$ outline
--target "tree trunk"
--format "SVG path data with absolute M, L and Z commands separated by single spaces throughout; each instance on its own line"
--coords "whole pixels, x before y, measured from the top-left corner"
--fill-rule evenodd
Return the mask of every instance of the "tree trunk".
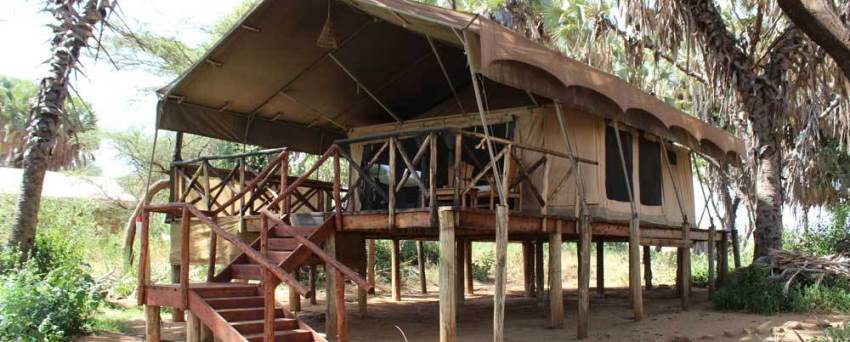
M 810 38 L 827 52 L 841 69 L 845 76 L 850 80 L 850 30 L 835 10 L 832 1 L 824 0 L 779 0 L 778 3 L 780 7 L 796 26 L 803 30 Z
M 782 249 L 782 202 L 783 204 L 781 185 L 781 159 L 777 134 L 756 134 L 756 147 L 763 152 L 757 154 L 756 188 L 755 219 L 754 244 L 755 242 L 754 260 L 762 256 L 766 256 L 770 249 Z M 772 120 L 772 118 L 761 118 L 760 121 L 767 120 Z
M 55 145 L 58 132 L 62 121 L 60 116 L 65 115 L 65 101 L 68 95 L 68 85 L 70 73 L 76 68 L 81 49 L 87 45 L 88 39 L 92 37 L 94 29 L 104 16 L 110 5 L 108 0 L 87 0 L 80 8 L 78 0 L 56 0 L 47 2 L 48 9 L 53 15 L 56 21 L 54 28 L 54 36 L 51 42 L 53 51 L 49 63 L 49 73 L 41 82 L 37 101 L 32 110 L 32 122 L 29 128 L 23 163 L 23 178 L 8 244 L 21 248 L 25 260 L 34 243 L 44 179 L 52 149 Z

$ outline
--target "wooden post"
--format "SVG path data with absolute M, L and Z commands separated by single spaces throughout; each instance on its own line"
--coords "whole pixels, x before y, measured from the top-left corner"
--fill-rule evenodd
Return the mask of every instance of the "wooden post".
M 294 313 L 301 311 L 301 303 L 300 296 L 295 288 L 291 286 L 288 287 L 289 301 L 289 310 Z M 299 278 L 299 273 L 297 269 L 293 272 L 293 276 L 297 279 Z
M 564 315 L 562 281 L 561 249 L 562 245 L 562 221 L 557 219 L 555 230 L 549 234 L 549 295 L 550 317 L 549 328 L 561 329 L 564 325 Z M 543 291 L 539 291 L 541 294 Z
M 532 241 L 523 241 L 522 244 L 523 269 L 524 283 L 524 292 L 525 296 L 530 298 L 535 297 L 534 265 L 534 246 Z
M 583 339 L 588 338 L 590 297 L 589 293 L 590 273 L 590 256 L 591 230 L 589 213 L 585 213 L 581 217 L 579 232 L 578 255 L 579 262 L 578 266 L 578 303 L 577 326 L 577 339 Z
M 644 315 L 643 310 L 640 265 L 640 222 L 632 184 L 633 174 L 629 174 L 624 154 L 623 146 L 618 122 L 614 121 L 613 126 L 619 154 L 621 167 L 630 203 L 629 242 L 628 246 L 629 254 L 629 284 L 634 314 L 634 319 L 637 321 L 642 320 Z
M 462 194 L 461 183 L 461 170 L 460 170 L 462 159 L 462 134 L 459 130 L 455 135 L 454 158 L 454 186 L 455 190 L 454 201 L 454 205 L 459 208 L 462 204 L 461 198 Z
M 682 254 L 681 277 L 682 286 L 681 305 L 683 310 L 687 310 L 689 305 L 691 281 L 691 274 L 690 265 L 691 263 L 690 246 L 680 248 Z M 683 240 L 689 243 L 691 242 L 690 237 L 690 229 L 687 222 L 683 224 Z
M 332 273 L 334 280 L 334 293 L 333 298 L 335 302 L 336 316 L 336 322 L 337 342 L 349 342 L 348 326 L 346 317 L 344 296 L 345 292 L 345 281 L 343 273 L 338 270 L 334 269 Z
M 358 312 L 361 318 L 367 316 L 368 312 L 368 295 L 367 291 L 358 286 L 357 285 L 358 305 Z M 366 274 L 366 266 L 365 261 L 360 263 L 359 264 L 359 272 L 362 276 Z
M 535 272 L 534 279 L 536 283 L 535 285 L 537 302 L 539 306 L 545 306 L 545 285 L 544 254 L 544 239 L 537 239 L 534 250 L 534 268 Z
M 508 222 L 509 218 L 507 205 L 499 204 L 496 208 L 496 260 L 494 296 L 494 329 L 493 334 L 494 338 L 494 342 L 500 342 L 504 340 L 504 314 L 507 277 L 506 271 L 508 234 Z
M 420 286 L 420 290 L 423 294 L 427 293 L 427 285 L 425 271 L 424 243 L 424 242 L 418 239 L 417 244 L 417 258 L 419 274 Z
M 170 279 L 171 283 L 179 284 L 180 280 L 180 265 L 176 265 L 172 264 L 171 267 Z M 171 313 L 172 311 L 172 322 L 184 322 L 185 320 L 184 310 L 176 308 L 172 308 Z
M 392 239 L 391 260 L 391 275 L 392 297 L 394 301 L 401 301 L 401 275 L 400 270 L 399 239 Z
M 709 235 L 707 245 L 707 252 L 708 274 L 708 288 L 709 298 L 713 295 L 716 288 L 715 281 L 715 268 L 716 228 L 712 221 L 709 227 Z
M 454 271 L 456 258 L 454 254 L 455 238 L 455 231 L 454 214 L 450 207 L 441 207 L 438 212 L 439 222 L 440 263 L 439 268 L 439 314 L 440 342 L 456 342 L 456 312 L 455 273 Z
M 332 194 L 334 203 L 335 215 L 335 226 L 337 230 L 342 230 L 343 220 L 341 194 L 341 181 L 342 183 L 341 174 L 340 157 L 338 147 L 334 146 L 335 149 L 333 155 L 333 165 L 334 175 L 333 192 Z
M 682 267 L 683 269 L 683 248 L 677 248 L 676 253 L 676 287 L 677 295 L 681 297 L 684 291 L 683 286 Z
M 317 272 L 317 265 L 309 265 L 309 286 L 311 294 L 314 294 L 309 298 L 309 302 L 312 306 L 317 304 L 316 294 Z
M 730 232 L 731 234 L 732 243 L 733 257 L 735 271 L 741 267 L 741 263 L 740 248 L 738 232 L 737 230 L 733 230 Z
M 437 147 L 437 135 L 431 132 L 429 142 L 430 153 L 429 160 L 429 201 L 431 225 L 435 228 L 438 226 L 436 193 L 437 187 Z
M 605 293 L 604 266 L 604 242 L 602 239 L 598 239 L 596 246 L 596 290 L 598 295 L 604 297 Z
M 186 311 L 187 316 L 186 329 L 186 342 L 201 342 L 201 328 L 202 324 L 196 315 L 190 311 Z
M 264 268 L 262 272 L 263 278 L 262 288 L 264 299 L 264 327 L 263 329 L 265 341 L 275 341 L 275 319 L 276 303 L 275 299 L 276 277 L 271 272 Z M 289 307 L 292 307 L 291 302 Z
M 390 136 L 388 145 L 389 149 L 388 196 L 388 227 L 390 230 L 394 230 L 395 224 L 396 186 L 396 151 L 395 138 Z M 393 240 L 394 246 L 398 244 L 397 240 Z
M 325 264 L 324 267 L 326 278 L 327 307 L 325 329 L 326 335 L 332 339 L 335 337 L 339 338 L 340 333 L 343 337 L 347 337 L 347 333 L 338 331 L 340 324 L 338 321 L 340 317 L 345 318 L 344 295 L 344 278 L 337 276 L 336 270 L 328 264 Z M 337 256 L 336 249 L 336 237 L 333 233 L 325 243 L 325 252 L 334 259 Z M 337 289 L 342 288 L 342 293 Z
M 180 278 L 181 300 L 182 308 L 187 309 L 188 305 L 189 271 L 190 265 L 189 253 L 190 227 L 191 217 L 187 208 L 183 206 L 181 218 L 181 273 Z
M 465 285 L 464 270 L 463 266 L 465 261 L 465 241 L 461 239 L 456 239 L 456 256 L 455 269 L 456 303 L 459 305 L 464 304 L 465 300 L 465 293 L 464 289 Z
M 464 266 L 465 274 L 466 286 L 466 290 L 467 294 L 472 295 L 474 294 L 474 280 L 473 275 L 472 252 L 472 240 L 466 240 L 465 252 L 464 256 L 465 256 Z
M 643 249 L 644 276 L 644 281 L 647 289 L 653 288 L 652 280 L 653 276 L 651 264 L 651 246 L 644 246 Z
M 144 310 L 146 326 L 145 332 L 146 342 L 160 342 L 161 338 L 161 325 L 160 308 L 159 306 L 145 305 Z
M 368 239 L 367 258 L 367 280 L 371 286 L 375 286 L 376 272 L 376 243 L 374 239 Z
M 719 241 L 719 245 L 718 270 L 719 268 L 718 277 L 718 281 L 719 285 L 715 285 L 719 287 L 725 286 L 728 280 L 728 271 L 729 267 L 728 260 L 728 235 L 726 231 L 724 231 L 721 240 Z

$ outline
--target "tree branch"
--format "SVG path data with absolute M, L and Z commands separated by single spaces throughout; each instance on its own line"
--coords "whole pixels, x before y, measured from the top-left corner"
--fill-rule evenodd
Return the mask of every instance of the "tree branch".
M 850 29 L 843 23 L 830 2 L 826 0 L 779 0 L 778 5 L 797 27 L 804 31 L 806 35 L 826 51 L 841 69 L 846 77 L 850 80 Z

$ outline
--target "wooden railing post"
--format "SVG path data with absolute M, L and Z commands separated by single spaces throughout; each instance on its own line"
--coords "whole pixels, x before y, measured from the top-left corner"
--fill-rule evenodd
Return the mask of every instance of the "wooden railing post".
M 217 235 L 215 231 L 210 227 L 209 252 L 208 264 L 207 277 L 207 282 L 212 281 L 215 275 L 215 271 L 217 251 Z M 217 220 L 215 216 L 211 217 L 213 221 Z
M 455 274 L 454 270 L 456 258 L 455 255 L 455 222 L 453 212 L 450 207 L 441 207 L 439 211 L 439 257 L 440 261 L 439 268 L 439 330 L 440 342 L 454 342 L 457 340 L 456 333 L 456 299 Z
M 290 194 L 284 192 L 288 186 L 289 153 L 285 150 L 284 156 L 281 160 L 280 173 L 280 183 L 279 196 L 283 198 L 281 203 L 280 201 L 281 215 L 279 216 L 289 219 L 290 209 L 291 209 Z
M 335 223 L 337 231 L 342 229 L 342 214 L 341 191 L 341 171 L 340 164 L 339 147 L 335 145 L 334 147 L 333 160 L 334 179 L 333 186 L 333 197 L 335 212 Z
M 187 205 L 184 205 L 182 210 L 181 219 L 181 270 L 180 279 L 181 299 L 182 309 L 188 309 L 189 272 L 190 257 L 189 248 L 191 216 Z

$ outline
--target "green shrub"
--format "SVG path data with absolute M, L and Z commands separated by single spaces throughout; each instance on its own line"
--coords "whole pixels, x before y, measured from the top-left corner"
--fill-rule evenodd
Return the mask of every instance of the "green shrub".
M 711 299 L 715 307 L 720 310 L 742 311 L 763 314 L 773 314 L 790 309 L 789 302 L 783 292 L 783 284 L 779 282 L 769 279 L 769 271 L 761 266 L 754 265 L 739 270 L 730 276 L 729 282 L 715 293 Z
M 74 237 L 61 234 L 58 230 L 49 230 L 39 233 L 29 261 L 25 263 L 13 262 L 21 257 L 13 248 L 0 253 L 5 268 L 0 276 L 0 341 L 65 341 L 86 331 L 102 300 L 95 282 L 89 274 L 89 267 L 84 263 L 78 245 L 74 243 Z
M 793 311 L 812 313 L 846 313 L 850 312 L 850 286 L 846 280 L 828 279 L 819 284 L 812 284 L 808 282 L 796 285 L 790 296 L 791 304 Z
M 824 330 L 824 336 L 816 338 L 811 341 L 816 342 L 850 342 L 850 322 L 845 322 L 844 324 L 837 327 L 830 327 Z
M 490 275 L 493 268 L 495 264 L 495 255 L 492 249 L 478 255 L 474 255 L 472 266 L 472 275 L 473 279 L 480 281 L 486 281 L 490 279 Z

